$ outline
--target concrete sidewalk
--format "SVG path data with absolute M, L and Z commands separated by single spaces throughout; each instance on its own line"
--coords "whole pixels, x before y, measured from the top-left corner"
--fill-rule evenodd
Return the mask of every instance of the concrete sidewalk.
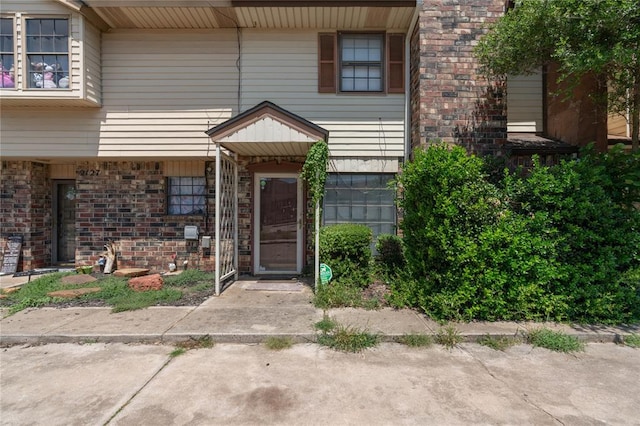
M 46 308 L 28 309 L 0 320 L 0 345 L 78 342 L 102 342 L 169 343 L 207 336 L 220 343 L 259 343 L 273 336 L 290 337 L 297 342 L 310 342 L 316 339 L 314 324 L 323 318 L 324 312 L 312 306 L 312 289 L 303 285 L 301 291 L 257 291 L 248 289 L 249 281 L 238 281 L 217 297 L 212 297 L 197 307 L 152 307 L 135 311 L 112 313 L 110 308 Z M 412 310 L 396 310 L 388 308 L 373 310 L 345 308 L 328 310 L 327 314 L 341 324 L 358 328 L 380 335 L 383 341 L 392 341 L 405 334 L 435 334 L 441 328 L 439 324 Z M 499 336 L 514 336 L 527 330 L 544 326 L 570 334 L 591 342 L 614 342 L 631 333 L 640 333 L 640 326 L 624 327 L 586 326 L 549 323 L 491 322 L 458 323 L 454 325 L 467 342 L 486 335 Z

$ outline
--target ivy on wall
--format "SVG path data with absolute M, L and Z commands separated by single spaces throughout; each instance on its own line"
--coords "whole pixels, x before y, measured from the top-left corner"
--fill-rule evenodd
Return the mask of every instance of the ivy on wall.
M 308 151 L 305 162 L 302 169 L 300 177 L 307 182 L 308 190 L 314 205 L 320 202 L 324 195 L 325 184 L 327 177 L 327 168 L 329 156 L 329 151 L 327 141 L 321 140 L 315 143 Z

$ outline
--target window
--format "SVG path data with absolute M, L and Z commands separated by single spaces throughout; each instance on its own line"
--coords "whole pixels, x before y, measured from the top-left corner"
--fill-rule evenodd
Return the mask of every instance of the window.
M 26 19 L 26 47 L 27 59 L 29 66 L 28 87 L 46 89 L 69 88 L 69 19 Z
M 360 223 L 365 224 L 371 228 L 375 239 L 379 234 L 395 234 L 396 224 L 395 191 L 387 186 L 394 177 L 394 174 L 333 174 L 328 175 L 325 187 L 325 193 L 323 215 L 325 225 L 344 223 Z
M 340 90 L 344 92 L 351 92 L 355 91 L 364 92 L 379 92 L 383 90 L 383 36 L 382 34 L 342 34 L 339 39 L 340 41 Z
M 14 45 L 13 19 L 11 18 L 0 18 L 0 71 L 1 73 L 0 88 L 15 88 Z
M 404 93 L 405 81 L 405 57 L 404 34 L 399 33 L 322 33 L 319 35 L 318 54 L 318 92 L 323 93 Z
M 168 185 L 168 214 L 173 215 L 201 215 L 205 213 L 205 177 L 167 177 Z

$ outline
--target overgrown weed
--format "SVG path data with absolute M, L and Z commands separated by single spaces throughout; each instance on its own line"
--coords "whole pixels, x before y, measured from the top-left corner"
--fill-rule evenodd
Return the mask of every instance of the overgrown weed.
M 580 341 L 577 337 L 568 335 L 565 333 L 559 331 L 555 331 L 545 328 L 538 328 L 540 329 L 531 330 L 526 334 L 527 342 L 531 344 L 535 347 L 542 347 L 553 351 L 567 353 L 581 351 L 583 351 L 585 346 L 584 342 Z

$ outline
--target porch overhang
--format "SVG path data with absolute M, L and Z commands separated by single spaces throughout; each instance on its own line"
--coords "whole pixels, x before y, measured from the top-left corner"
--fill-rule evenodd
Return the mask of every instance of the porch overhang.
M 206 133 L 214 143 L 218 144 L 228 150 L 242 156 L 293 156 L 298 157 L 305 156 L 312 145 L 319 140 L 328 141 L 329 132 L 309 121 L 282 108 L 269 101 L 265 101 L 252 108 L 210 129 Z

